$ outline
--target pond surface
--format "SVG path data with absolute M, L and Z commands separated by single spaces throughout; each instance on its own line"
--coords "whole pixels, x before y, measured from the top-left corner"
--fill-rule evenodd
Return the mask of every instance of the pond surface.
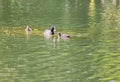
M 120 17 L 119 0 L 46 0 L 0 0 L 0 59 L 0 82 L 120 82 Z M 59 41 L 54 38 L 46 39 L 42 36 L 45 29 L 50 29 L 52 25 L 56 25 L 56 33 L 59 32 L 67 34 L 70 34 L 71 38 L 67 40 L 59 40 Z M 28 24 L 32 29 L 32 34 L 25 34 L 25 29 Z M 57 38 L 57 35 L 54 36 Z

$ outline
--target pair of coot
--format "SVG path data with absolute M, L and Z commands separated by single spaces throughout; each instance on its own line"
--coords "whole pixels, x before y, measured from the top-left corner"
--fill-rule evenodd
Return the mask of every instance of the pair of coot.
M 56 30 L 55 26 L 52 26 L 51 29 L 48 30 L 48 29 L 44 31 L 44 36 L 49 36 L 54 35 Z M 59 32 L 57 33 L 58 39 L 66 39 L 70 38 L 70 35 L 68 34 L 63 34 Z

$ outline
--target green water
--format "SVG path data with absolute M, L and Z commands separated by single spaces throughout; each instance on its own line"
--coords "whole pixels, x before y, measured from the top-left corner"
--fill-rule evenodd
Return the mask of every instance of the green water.
M 120 82 L 120 24 L 120 11 L 119 6 L 120 0 L 0 0 L 0 82 Z M 43 35 L 44 29 L 49 29 L 52 25 L 56 25 L 56 32 L 60 32 L 70 34 L 71 38 L 67 40 L 62 40 L 54 42 L 54 39 L 44 39 Z M 27 25 L 31 26 L 32 30 L 32 33 L 28 35 L 24 32 Z

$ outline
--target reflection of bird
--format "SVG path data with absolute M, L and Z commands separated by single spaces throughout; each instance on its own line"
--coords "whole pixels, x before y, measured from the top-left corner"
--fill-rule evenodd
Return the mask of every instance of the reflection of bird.
M 28 25 L 25 30 L 26 33 L 30 33 L 32 30 Z
M 62 34 L 59 32 L 56 34 L 58 35 L 58 39 L 69 39 L 70 37 L 70 35 L 68 34 Z
M 44 31 L 44 36 L 48 38 L 50 38 L 52 34 L 53 35 L 54 35 L 56 30 L 55 27 L 56 26 L 52 26 L 50 30 L 48 30 L 48 29 Z

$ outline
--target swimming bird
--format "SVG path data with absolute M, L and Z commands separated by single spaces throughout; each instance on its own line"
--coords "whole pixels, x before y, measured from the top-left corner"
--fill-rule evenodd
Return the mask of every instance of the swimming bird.
M 58 39 L 69 39 L 70 37 L 70 35 L 68 34 L 63 34 L 59 32 L 56 34 L 58 35 Z
M 28 25 L 25 30 L 26 33 L 30 33 L 32 30 Z
M 56 30 L 55 27 L 56 26 L 52 26 L 50 30 L 48 30 L 48 29 L 44 31 L 44 37 L 50 38 L 52 34 L 53 35 L 54 35 Z

